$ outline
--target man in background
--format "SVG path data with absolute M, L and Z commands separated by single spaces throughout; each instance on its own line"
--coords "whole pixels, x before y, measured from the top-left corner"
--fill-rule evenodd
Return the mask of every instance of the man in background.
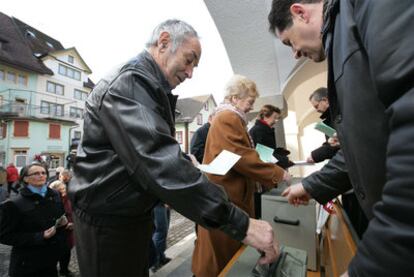
M 206 141 L 209 129 L 213 120 L 215 111 L 214 113 L 213 111 L 209 116 L 208 118 L 208 122 L 196 130 L 196 132 L 194 133 L 190 143 L 190 150 L 191 154 L 195 156 L 196 160 L 201 164 L 203 161 L 205 146 Z

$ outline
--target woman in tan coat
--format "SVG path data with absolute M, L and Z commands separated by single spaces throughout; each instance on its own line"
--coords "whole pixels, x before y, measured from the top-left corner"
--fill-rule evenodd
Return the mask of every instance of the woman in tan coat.
M 258 95 L 255 83 L 244 76 L 234 75 L 226 87 L 226 95 L 223 103 L 217 109 L 216 115 L 209 130 L 206 145 L 203 163 L 209 163 L 224 149 L 240 155 L 240 159 L 226 175 L 222 176 L 207 174 L 209 179 L 213 182 L 224 187 L 231 201 L 254 218 L 254 201 L 253 197 L 257 182 L 270 189 L 289 175 L 283 169 L 271 163 L 262 162 L 253 147 L 253 143 L 247 131 L 247 124 L 246 113 L 251 110 Z M 198 232 L 192 262 L 192 270 L 196 277 L 217 276 L 241 246 L 240 242 L 233 240 L 219 230 L 208 230 L 198 225 Z

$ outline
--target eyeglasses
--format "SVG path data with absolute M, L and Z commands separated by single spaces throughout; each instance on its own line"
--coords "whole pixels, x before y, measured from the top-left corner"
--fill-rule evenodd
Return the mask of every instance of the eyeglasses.
M 27 175 L 27 177 L 33 176 L 40 177 L 41 175 L 45 176 L 48 174 L 44 171 L 38 171 L 40 172 L 35 172 Z

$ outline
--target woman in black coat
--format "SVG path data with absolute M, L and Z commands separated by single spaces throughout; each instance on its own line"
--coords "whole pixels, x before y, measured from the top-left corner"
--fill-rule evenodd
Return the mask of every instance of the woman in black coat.
M 20 180 L 24 185 L 16 197 L 1 204 L 0 207 L 0 242 L 4 244 L 13 246 L 11 253 L 9 271 L 9 276 L 57 276 L 56 264 L 59 257 L 61 247 L 64 240 L 62 229 L 67 224 L 67 220 L 64 215 L 64 209 L 58 193 L 47 187 L 46 182 L 48 175 L 47 169 L 41 164 L 34 163 L 24 168 L 21 172 Z
M 283 148 L 279 148 L 276 146 L 275 133 L 273 126 L 280 117 L 281 112 L 280 109 L 272 105 L 267 104 L 262 107 L 258 115 L 258 119 L 256 120 L 255 125 L 248 131 L 255 145 L 260 144 L 275 149 L 273 156 L 278 160 L 277 165 L 285 169 L 286 169 L 294 164 L 287 157 L 290 153 L 289 151 Z
M 254 126 L 248 131 L 255 145 L 260 144 L 274 149 L 273 156 L 278 160 L 277 165 L 285 169 L 293 165 L 287 156 L 290 152 L 283 148 L 276 148 L 275 131 L 273 126 L 280 117 L 281 113 L 280 109 L 272 105 L 267 104 L 263 106 L 259 112 L 258 117 L 256 121 Z M 260 189 L 254 194 L 255 212 L 257 218 L 261 218 L 261 196 L 263 192 L 263 187 L 262 189 L 258 188 Z

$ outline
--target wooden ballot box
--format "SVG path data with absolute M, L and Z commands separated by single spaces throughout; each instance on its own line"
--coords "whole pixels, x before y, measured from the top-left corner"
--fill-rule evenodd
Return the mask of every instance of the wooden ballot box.
M 284 187 L 283 185 L 278 188 L 270 191 L 262 195 L 261 201 L 262 219 L 271 223 L 275 232 L 275 235 L 280 244 L 307 251 L 308 261 L 307 268 L 314 271 L 318 271 L 318 256 L 316 228 L 316 202 L 313 200 L 310 201 L 309 205 L 305 206 L 294 207 L 288 203 L 286 198 L 281 196 Z

